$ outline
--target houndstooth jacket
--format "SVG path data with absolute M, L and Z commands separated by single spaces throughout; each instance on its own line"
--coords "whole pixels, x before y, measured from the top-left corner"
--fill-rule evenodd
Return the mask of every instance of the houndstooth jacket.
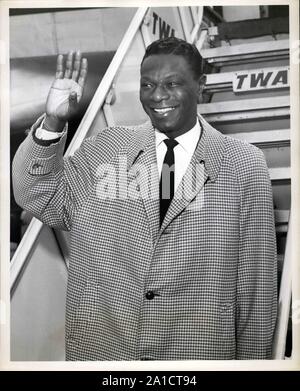
M 47 146 L 37 144 L 33 134 L 41 120 L 37 121 L 15 155 L 13 166 L 13 183 L 16 202 L 49 226 L 71 231 L 71 258 L 69 270 L 66 310 L 66 360 L 120 360 L 263 359 L 271 358 L 271 348 L 277 309 L 277 269 L 272 194 L 267 166 L 262 152 L 254 146 L 222 135 L 199 116 L 202 127 L 202 135 L 183 180 L 179 186 L 161 227 L 159 221 L 158 177 L 154 130 L 150 122 L 136 127 L 119 126 L 105 129 L 93 137 L 86 139 L 72 157 L 63 158 L 66 130 L 60 141 Z

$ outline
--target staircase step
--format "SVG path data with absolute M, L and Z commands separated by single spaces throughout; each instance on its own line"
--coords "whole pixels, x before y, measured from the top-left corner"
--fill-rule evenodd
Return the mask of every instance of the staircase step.
M 290 212 L 289 210 L 282 210 L 274 209 L 274 215 L 275 219 L 276 231 L 278 233 L 287 233 L 288 229 L 288 225 Z M 284 255 L 282 255 L 280 259 L 282 265 L 283 265 Z
M 262 119 L 284 117 L 289 117 L 290 113 L 290 105 L 289 96 L 276 96 L 278 97 L 253 99 L 243 99 L 236 101 L 226 101 L 203 104 L 198 105 L 198 111 L 205 117 L 208 122 L 217 123 L 244 121 L 258 119 Z
M 203 58 L 210 64 L 217 66 L 231 65 L 241 63 L 257 62 L 270 60 L 289 59 L 289 40 L 285 39 L 281 40 L 274 40 L 236 45 L 232 46 L 223 46 L 207 49 L 202 49 L 200 52 Z
M 275 18 L 252 19 L 247 20 L 228 22 L 218 23 L 218 36 L 220 40 L 245 39 L 255 37 L 259 37 L 268 35 L 272 36 L 278 34 L 289 34 L 289 17 L 277 17 Z
M 279 181 L 290 180 L 291 178 L 291 176 L 290 167 L 272 167 L 270 168 L 269 169 L 269 173 L 271 181 Z
M 233 133 L 227 135 L 240 140 L 243 140 L 247 142 L 255 145 L 261 148 L 268 148 L 288 146 L 290 145 L 290 129 L 282 129 L 278 130 L 274 130 L 258 131 L 247 132 Z
M 285 224 L 287 224 L 289 220 L 289 216 L 290 212 L 289 210 L 281 210 L 275 209 L 274 212 L 276 225 Z

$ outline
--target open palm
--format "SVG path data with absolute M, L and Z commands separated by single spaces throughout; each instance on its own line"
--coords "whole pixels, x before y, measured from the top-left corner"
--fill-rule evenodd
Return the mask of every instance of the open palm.
M 77 112 L 79 103 L 83 93 L 87 72 L 87 60 L 81 58 L 81 53 L 76 51 L 74 62 L 73 59 L 73 52 L 69 52 L 67 58 L 66 65 L 64 68 L 63 56 L 59 55 L 57 59 L 56 77 L 52 84 L 47 98 L 46 107 L 46 112 L 47 116 L 60 121 L 67 121 Z

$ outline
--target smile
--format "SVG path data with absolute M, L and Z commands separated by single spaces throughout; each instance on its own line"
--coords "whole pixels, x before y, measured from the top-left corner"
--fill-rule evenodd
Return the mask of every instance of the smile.
M 169 107 L 165 108 L 159 108 L 161 109 L 156 108 L 152 109 L 155 110 L 153 111 L 159 114 L 164 114 L 174 110 L 176 108 L 174 107 Z

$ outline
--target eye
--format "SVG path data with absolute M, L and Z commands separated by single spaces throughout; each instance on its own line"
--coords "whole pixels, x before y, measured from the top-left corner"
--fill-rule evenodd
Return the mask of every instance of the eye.
M 176 81 L 170 81 L 169 83 L 168 81 L 168 85 L 171 89 L 172 88 L 179 86 L 179 83 Z
M 152 88 L 152 84 L 149 82 L 142 82 L 141 85 L 142 88 L 147 89 Z

